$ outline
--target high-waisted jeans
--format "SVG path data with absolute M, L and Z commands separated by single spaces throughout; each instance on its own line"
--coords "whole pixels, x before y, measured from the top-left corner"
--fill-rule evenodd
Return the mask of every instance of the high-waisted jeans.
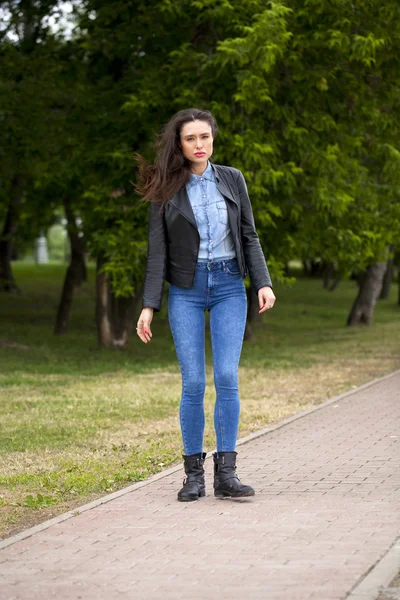
M 194 286 L 189 289 L 170 284 L 169 288 L 168 309 L 169 321 L 182 376 L 182 394 L 179 414 L 184 450 L 186 455 L 202 452 L 205 422 L 204 397 L 206 382 L 205 347 L 205 309 L 209 311 L 216 400 L 214 410 L 214 425 L 216 433 L 217 452 L 235 451 L 240 413 L 240 404 L 238 388 L 238 367 L 246 322 L 247 302 L 244 282 L 239 270 L 237 259 L 233 259 L 211 263 L 197 262 Z

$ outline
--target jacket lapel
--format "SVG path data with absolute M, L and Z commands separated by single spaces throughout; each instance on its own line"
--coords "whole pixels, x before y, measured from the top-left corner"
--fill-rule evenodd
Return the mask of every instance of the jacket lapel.
M 197 229 L 197 224 L 195 218 L 187 192 L 186 187 L 187 186 L 183 186 L 175 195 L 171 200 L 170 204 L 176 207 Z
M 238 205 L 238 201 L 235 197 L 230 188 L 225 181 L 224 175 L 222 171 L 218 165 L 211 163 L 216 179 L 216 185 L 221 194 Z
M 197 228 L 197 225 L 185 185 L 174 195 L 174 197 L 170 200 L 170 204 L 174 206 Z M 224 197 L 238 205 L 238 201 L 235 197 L 225 180 L 224 175 L 218 165 L 211 163 L 216 179 L 216 187 Z

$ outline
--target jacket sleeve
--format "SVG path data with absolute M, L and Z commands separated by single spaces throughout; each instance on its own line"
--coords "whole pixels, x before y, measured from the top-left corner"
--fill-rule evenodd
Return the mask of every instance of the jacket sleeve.
M 160 209 L 160 205 L 152 202 L 150 205 L 148 233 L 148 250 L 142 304 L 142 308 L 153 308 L 155 312 L 159 311 L 161 307 L 165 279 L 166 275 L 167 255 L 167 251 L 166 234 L 164 216 L 164 208 Z
M 238 171 L 237 183 L 241 205 L 241 238 L 246 262 L 249 272 L 251 282 L 256 292 L 261 288 L 269 285 L 272 289 L 272 284 L 268 269 L 255 226 L 254 218 L 246 183 L 242 173 Z

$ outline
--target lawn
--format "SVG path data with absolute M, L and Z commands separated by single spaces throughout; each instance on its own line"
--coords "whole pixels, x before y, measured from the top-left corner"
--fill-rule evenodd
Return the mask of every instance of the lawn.
M 17 262 L 13 267 L 23 294 L 16 296 L 0 295 L 1 324 L 0 335 L 0 536 L 6 536 L 136 481 L 142 480 L 170 465 L 180 463 L 183 451 L 179 426 L 180 374 L 167 319 L 165 297 L 162 311 L 154 317 L 152 342 L 144 346 L 136 336 L 125 350 L 98 349 L 94 320 L 94 270 L 89 268 L 89 281 L 76 293 L 69 333 L 62 337 L 53 336 L 52 329 L 65 267 L 56 264 L 36 266 Z M 374 322 L 370 327 L 346 328 L 345 321 L 356 293 L 355 282 L 342 282 L 334 293 L 325 291 L 319 280 L 299 279 L 292 287 L 276 286 L 276 306 L 264 316 L 263 323 L 256 328 L 253 341 L 244 343 L 240 369 L 241 416 L 239 437 L 317 404 L 329 397 L 400 368 L 400 308 L 396 303 L 397 290 L 393 287 L 390 298 L 377 304 Z M 213 411 L 214 401 L 210 343 L 207 335 L 207 371 L 205 452 L 214 449 Z

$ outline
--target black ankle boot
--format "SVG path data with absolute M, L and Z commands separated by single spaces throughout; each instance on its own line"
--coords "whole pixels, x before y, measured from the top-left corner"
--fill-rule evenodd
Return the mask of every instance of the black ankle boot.
M 193 501 L 205 496 L 205 486 L 204 469 L 203 464 L 207 453 L 198 453 L 191 455 L 181 455 L 184 459 L 184 468 L 187 476 L 183 482 L 183 488 L 178 493 L 178 501 Z
M 256 495 L 253 488 L 247 485 L 241 483 L 236 473 L 236 460 L 237 452 L 220 452 L 218 453 L 213 453 L 214 465 L 214 495 L 217 497 L 229 497 L 236 498 Z

